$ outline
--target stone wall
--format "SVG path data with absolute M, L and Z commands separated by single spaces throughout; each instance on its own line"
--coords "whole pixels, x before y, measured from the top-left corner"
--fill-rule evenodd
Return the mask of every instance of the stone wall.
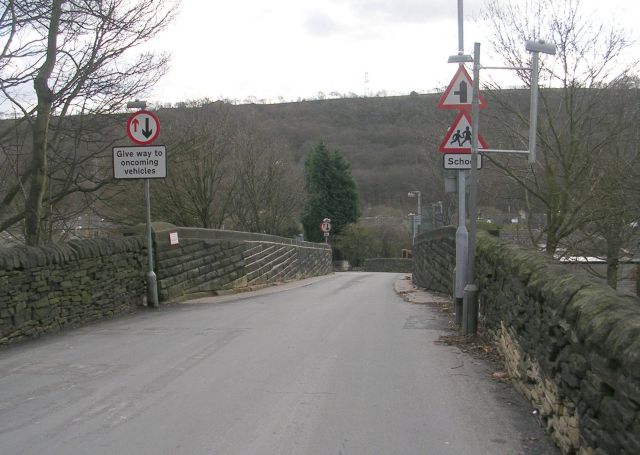
M 412 273 L 413 269 L 413 259 L 393 258 L 372 258 L 364 260 L 364 271 L 369 272 L 383 272 L 406 273 Z
M 427 289 L 452 295 L 454 290 L 455 248 L 456 227 L 447 227 L 440 229 L 426 232 L 419 235 L 416 239 L 413 246 L 413 281 L 418 285 Z
M 528 251 L 503 244 L 489 236 L 481 235 L 478 240 L 476 269 L 480 293 L 481 320 L 496 338 L 507 368 L 516 386 L 537 408 L 551 435 L 566 454 L 640 454 L 640 302 L 637 298 L 620 295 L 583 273 L 570 273 L 560 264 L 535 251 Z
M 130 312 L 142 304 L 145 288 L 144 276 L 145 250 L 143 239 L 137 237 L 129 238 L 74 241 L 64 244 L 41 248 L 19 247 L 0 249 L 0 345 L 58 330 L 64 327 L 83 324 L 122 313 Z
M 617 291 L 623 293 L 631 295 L 640 296 L 640 262 L 637 260 L 619 262 L 618 269 Z M 607 263 L 604 261 L 596 263 L 586 263 L 562 262 L 562 265 L 570 272 L 577 270 L 581 270 L 594 277 L 600 277 L 600 282 L 606 284 Z
M 332 273 L 332 255 L 330 246 L 322 243 L 313 243 L 260 234 L 178 227 L 155 231 L 156 257 L 159 299 L 163 301 L 201 294 L 222 293 L 233 290 L 252 289 L 270 284 Z M 170 245 L 170 232 L 177 233 L 179 245 Z
M 480 325 L 496 342 L 514 386 L 531 401 L 545 426 L 564 454 L 597 455 L 640 454 L 640 301 L 636 297 L 620 294 L 583 272 L 574 271 L 536 251 L 506 244 L 484 233 L 479 233 L 476 251 L 476 276 L 479 287 L 480 311 Z M 444 291 L 447 278 L 433 271 L 443 261 L 445 270 L 450 270 L 456 261 L 451 251 L 456 231 L 449 231 L 430 237 L 423 237 L 414 252 L 414 281 L 431 290 Z
M 146 240 L 139 235 L 113 239 L 79 240 L 42 248 L 21 247 L 0 249 L 0 345 L 58 330 L 64 327 L 84 324 L 118 314 L 131 312 L 144 304 L 146 297 L 145 273 L 147 269 Z M 256 288 L 268 284 L 332 273 L 331 250 L 328 245 L 296 241 L 273 236 L 237 232 L 182 228 L 171 228 L 155 231 L 155 270 L 158 279 L 160 301 L 174 300 L 189 295 Z M 169 232 L 178 232 L 179 246 L 170 245 Z

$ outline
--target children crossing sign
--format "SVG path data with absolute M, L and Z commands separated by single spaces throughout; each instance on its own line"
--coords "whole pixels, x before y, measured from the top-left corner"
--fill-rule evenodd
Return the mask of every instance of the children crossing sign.
M 446 134 L 444 139 L 440 145 L 439 151 L 443 153 L 471 153 L 473 134 L 471 118 L 467 111 L 461 111 L 456 118 Z M 488 147 L 481 135 L 478 136 L 478 149 L 487 149 Z

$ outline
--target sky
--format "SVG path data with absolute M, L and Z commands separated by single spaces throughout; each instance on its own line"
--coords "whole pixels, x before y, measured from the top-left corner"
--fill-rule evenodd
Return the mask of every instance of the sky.
M 457 0 L 181 0 L 176 20 L 168 28 L 146 45 L 145 49 L 171 53 L 171 65 L 168 72 L 149 96 L 150 101 L 165 103 L 202 99 L 261 100 L 272 102 L 314 98 L 322 91 L 329 98 L 332 93 L 364 95 L 385 92 L 390 95 L 442 91 L 454 75 L 457 66 L 447 63 L 447 58 L 458 51 L 457 18 Z M 582 0 L 584 11 L 621 24 L 634 33 L 633 24 L 640 16 L 640 3 L 633 0 Z M 478 18 L 484 0 L 464 0 L 464 44 L 466 53 L 472 53 L 474 41 L 482 44 L 483 65 L 492 63 L 487 34 Z M 507 85 L 510 77 L 504 75 Z

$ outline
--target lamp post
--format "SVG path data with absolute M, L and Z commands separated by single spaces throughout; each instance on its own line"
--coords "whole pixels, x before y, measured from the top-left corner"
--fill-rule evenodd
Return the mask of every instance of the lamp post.
M 550 55 L 555 55 L 556 49 L 556 45 L 552 43 L 548 43 L 542 41 L 527 41 L 525 44 L 525 49 L 532 53 L 531 74 L 531 96 L 530 117 L 529 140 L 529 152 L 528 159 L 529 163 L 534 163 L 536 159 L 537 120 L 538 94 L 539 59 L 539 53 L 544 53 Z
M 412 246 L 413 245 L 415 241 L 416 231 L 416 224 L 415 222 L 416 214 L 412 212 L 411 211 L 408 215 L 408 216 L 411 221 L 412 242 Z
M 415 191 L 409 191 L 408 193 L 408 197 L 412 198 L 417 197 L 417 215 L 418 219 L 417 224 L 418 231 L 421 231 L 422 218 L 421 201 L 421 192 L 417 190 L 413 190 Z
M 442 201 L 438 201 L 436 202 L 431 204 L 432 225 L 434 230 L 438 228 L 438 222 L 439 220 L 442 224 L 443 222 L 443 208 Z M 438 218 L 438 214 L 439 212 L 440 216 Z
M 463 325 L 465 335 L 468 329 L 475 333 L 476 327 L 466 327 L 466 317 L 463 313 L 463 306 L 466 313 L 467 301 L 467 284 L 473 284 L 474 279 L 473 266 L 475 259 L 475 248 L 477 179 L 477 140 L 472 148 L 472 157 L 470 195 L 470 211 L 474 211 L 470 218 L 470 228 L 474 233 L 468 233 L 466 226 L 465 206 L 466 186 L 466 171 L 459 169 L 457 178 L 458 208 L 458 226 L 456 232 L 456 264 L 455 289 L 456 323 Z M 535 162 L 538 94 L 538 74 L 539 52 L 555 55 L 556 45 L 542 41 L 526 41 L 526 51 L 532 52 L 531 77 L 531 96 L 529 142 L 528 150 L 484 150 L 484 153 L 493 152 L 516 153 L 528 154 L 529 163 Z M 447 62 L 462 65 L 466 63 L 474 63 L 474 99 L 472 99 L 473 119 L 473 140 L 479 136 L 477 119 L 479 115 L 478 107 L 479 79 L 479 57 L 480 45 L 476 43 L 477 58 L 464 53 L 463 0 L 458 0 L 458 53 L 449 57 Z M 529 68 L 492 68 L 484 67 L 484 69 L 518 69 L 525 70 Z M 477 299 L 477 287 L 472 297 Z M 477 312 L 477 300 L 474 307 Z M 471 271 L 467 270 L 471 263 Z
M 479 94 L 480 60 L 480 43 L 475 43 L 473 61 L 473 79 L 474 89 L 472 101 L 472 133 L 473 131 L 471 154 L 470 188 L 469 235 L 467 273 L 467 284 L 464 290 L 463 323 L 463 331 L 465 335 L 477 333 L 478 305 L 478 288 L 475 282 L 475 255 L 477 208 L 477 178 L 479 123 Z M 536 159 L 535 153 L 536 149 L 537 123 L 539 52 L 555 55 L 555 44 L 546 43 L 542 41 L 527 41 L 525 47 L 527 51 L 532 52 L 531 79 L 531 98 L 529 136 L 529 146 L 527 151 L 513 150 L 494 150 L 488 149 L 483 152 L 527 153 L 529 163 L 534 163 Z M 490 68 L 494 69 L 514 69 L 512 68 Z

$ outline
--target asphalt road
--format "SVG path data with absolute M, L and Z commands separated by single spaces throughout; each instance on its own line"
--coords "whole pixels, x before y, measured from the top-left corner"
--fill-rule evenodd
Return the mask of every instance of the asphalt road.
M 392 289 L 398 274 L 342 273 L 249 294 L 201 300 L 128 316 L 14 346 L 0 352 L 0 454 L 14 454 L 205 454 L 238 455 L 303 454 L 334 455 L 449 454 L 556 454 L 525 402 L 507 385 L 491 380 L 491 367 L 462 353 L 455 347 L 434 344 L 447 322 L 433 307 L 405 302 Z

